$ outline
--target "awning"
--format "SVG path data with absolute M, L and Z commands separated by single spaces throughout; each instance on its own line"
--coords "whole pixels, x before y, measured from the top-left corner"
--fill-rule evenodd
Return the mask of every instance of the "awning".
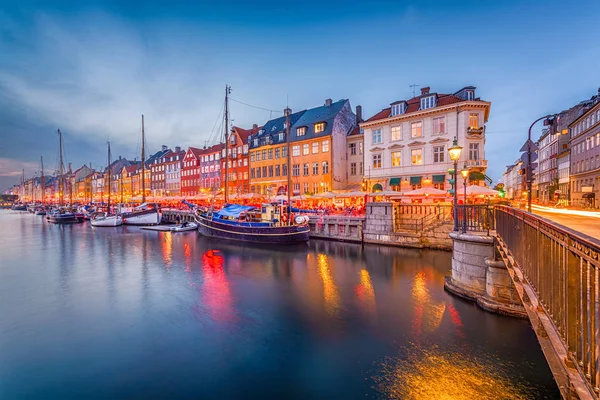
M 443 175 L 433 175 L 432 178 L 432 182 L 435 183 L 444 183 L 445 181 L 445 175 L 441 174 Z
M 401 178 L 390 178 L 389 185 L 392 186 L 396 186 L 400 185 L 401 181 Z
M 595 194 L 594 192 L 590 192 L 588 193 L 584 193 L 582 196 L 582 198 L 587 199 L 593 199 L 595 198 Z
M 485 176 L 483 173 L 476 171 L 471 171 L 469 174 L 469 180 L 472 181 L 478 181 L 485 180 Z
M 382 185 L 378 183 L 374 184 L 372 188 L 372 192 L 382 191 L 383 189 Z
M 410 177 L 410 185 L 420 185 L 422 180 L 422 176 L 419 176 L 415 177 Z

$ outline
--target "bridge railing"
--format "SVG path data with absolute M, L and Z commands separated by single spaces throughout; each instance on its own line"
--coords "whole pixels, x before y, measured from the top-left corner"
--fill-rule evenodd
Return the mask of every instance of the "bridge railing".
M 457 229 L 463 232 L 486 232 L 489 236 L 490 230 L 495 229 L 495 225 L 494 206 L 483 204 L 485 205 L 457 205 L 456 211 Z
M 552 321 L 566 348 L 569 360 L 563 360 L 572 365 L 587 382 L 592 392 L 598 393 L 600 382 L 600 241 L 524 211 L 504 206 L 498 206 L 495 210 L 497 235 L 503 242 L 510 254 L 521 269 L 525 278 L 536 294 L 541 306 Z

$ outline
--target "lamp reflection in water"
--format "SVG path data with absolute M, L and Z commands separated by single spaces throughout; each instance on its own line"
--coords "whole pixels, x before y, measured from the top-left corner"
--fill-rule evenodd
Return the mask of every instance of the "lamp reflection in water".
M 204 275 L 204 279 L 202 287 L 202 304 L 206 305 L 213 320 L 217 322 L 227 322 L 233 320 L 234 316 L 232 296 L 228 280 L 223 266 L 225 261 L 218 250 L 209 250 L 202 255 L 202 262 Z
M 376 308 L 375 295 L 370 276 L 369 272 L 365 269 L 360 269 L 360 284 L 356 285 L 355 291 L 358 298 L 361 303 L 364 307 L 367 312 L 371 314 L 375 314 Z
M 426 272 L 422 270 L 415 274 L 411 288 L 411 301 L 414 305 L 414 314 L 412 322 L 412 329 L 414 336 L 418 338 L 422 335 L 423 331 L 428 332 L 432 332 L 439 328 L 446 308 L 446 301 L 435 301 L 429 292 L 428 285 L 433 280 L 433 276 L 427 276 Z
M 498 398 L 509 399 L 526 399 L 535 398 L 535 393 L 523 385 L 509 384 L 512 380 L 501 371 L 508 371 L 515 366 L 497 364 L 477 358 L 463 351 L 443 350 L 436 346 L 426 349 L 417 345 L 401 349 L 401 354 L 396 358 L 388 357 L 380 366 L 380 372 L 372 378 L 375 383 L 374 388 L 382 394 L 384 398 L 393 399 L 406 399 L 410 400 L 431 399 L 465 400 Z
M 185 262 L 185 266 L 186 272 L 191 272 L 191 248 L 189 244 L 190 243 L 184 243 L 184 250 Z
M 165 232 L 163 240 L 161 242 L 163 261 L 167 270 L 171 268 L 172 262 L 172 248 L 173 244 L 172 242 L 173 238 L 171 232 Z
M 330 273 L 328 256 L 324 254 L 319 254 L 317 258 L 319 273 L 323 286 L 326 312 L 330 314 L 337 314 L 340 306 L 340 300 L 338 290 Z

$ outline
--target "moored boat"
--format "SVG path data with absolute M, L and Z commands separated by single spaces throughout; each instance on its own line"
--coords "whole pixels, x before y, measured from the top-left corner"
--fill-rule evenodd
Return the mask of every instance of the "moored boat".
M 162 220 L 162 213 L 159 204 L 155 203 L 144 203 L 134 208 L 129 212 L 125 212 L 121 213 L 123 224 L 128 225 L 159 225 Z
M 27 211 L 27 207 L 26 205 L 21 203 L 17 203 L 12 206 L 11 209 L 17 211 Z
M 197 223 L 191 222 L 183 222 L 180 224 L 174 225 L 169 229 L 173 232 L 181 232 L 198 230 L 199 225 Z
M 56 209 L 48 213 L 46 217 L 47 221 L 51 223 L 62 224 L 68 224 L 77 223 L 83 221 L 77 219 L 75 214 L 71 212 Z
M 114 227 L 122 225 L 123 223 L 122 217 L 119 215 L 111 215 L 105 212 L 100 212 L 92 215 L 90 219 L 90 225 L 97 227 Z
M 47 213 L 46 208 L 42 206 L 38 207 L 37 207 L 35 211 L 35 215 L 46 215 Z
M 217 212 L 202 213 L 196 216 L 200 233 L 205 236 L 245 242 L 276 244 L 290 244 L 307 242 L 310 237 L 310 228 L 308 224 L 308 219 L 301 216 L 295 217 L 287 213 L 288 205 L 264 205 L 260 208 L 233 204 L 229 204 Z

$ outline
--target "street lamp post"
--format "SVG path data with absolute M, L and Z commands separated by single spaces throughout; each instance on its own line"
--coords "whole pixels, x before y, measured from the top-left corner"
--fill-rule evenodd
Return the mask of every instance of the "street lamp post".
M 456 136 L 454 139 L 452 146 L 448 150 L 450 158 L 453 161 L 454 165 L 453 173 L 454 185 L 453 193 L 454 197 L 454 231 L 458 231 L 458 223 L 457 219 L 458 215 L 457 210 L 457 165 L 462 151 L 462 147 L 458 145 Z
M 460 171 L 463 178 L 464 194 L 464 212 L 463 229 L 463 233 L 467 232 L 466 231 L 467 223 L 467 209 L 466 205 L 467 201 L 467 179 L 469 171 L 465 162 L 463 169 Z
M 555 115 L 551 114 L 539 118 L 533 122 L 529 128 L 528 133 L 528 140 L 526 144 L 527 148 L 527 160 L 526 179 L 528 195 L 528 212 L 532 213 L 531 212 L 532 198 L 532 183 L 533 179 L 532 162 L 532 150 L 531 131 L 534 125 L 538 122 L 545 119 L 546 120 L 555 117 Z

